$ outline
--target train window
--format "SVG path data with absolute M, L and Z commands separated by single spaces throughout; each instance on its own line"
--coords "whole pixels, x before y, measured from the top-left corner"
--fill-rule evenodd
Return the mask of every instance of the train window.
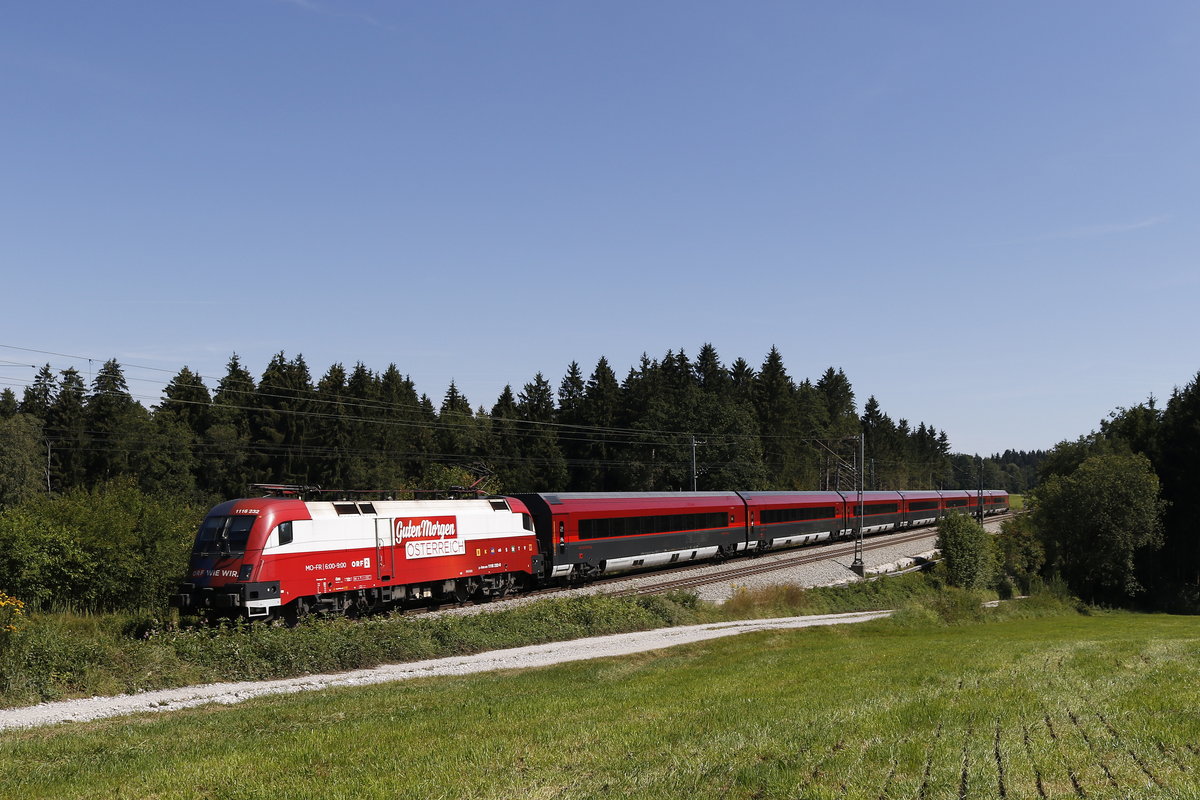
M 244 550 L 249 537 L 249 533 L 257 517 L 249 515 L 238 515 L 230 518 L 230 523 L 227 529 L 228 542 L 231 550 Z
M 197 545 L 213 542 L 218 538 L 219 533 L 227 522 L 228 518 L 223 516 L 209 516 L 203 522 L 197 536 Z
M 279 524 L 277 528 L 278 534 L 278 544 L 283 545 L 290 544 L 293 540 L 292 521 L 287 521 Z
M 361 513 L 366 514 L 376 514 L 375 509 L 373 503 L 358 503 Z
M 222 551 L 244 551 L 252 528 L 257 517 L 253 515 L 233 515 L 231 516 L 213 516 L 205 519 L 198 534 L 195 546 L 196 551 L 205 551 L 211 549 Z
M 932 510 L 938 507 L 938 501 L 916 501 L 910 502 L 909 507 L 910 511 Z
M 771 524 L 787 522 L 806 521 L 831 518 L 835 516 L 835 508 L 831 506 L 823 506 L 819 507 L 807 507 L 780 509 L 766 509 L 761 512 L 761 523 L 766 524 Z
M 590 539 L 674 532 L 725 527 L 725 512 L 709 513 L 666 515 L 597 519 L 585 519 L 579 521 L 579 539 Z
M 877 515 L 881 514 L 898 513 L 898 503 L 883 503 L 881 504 L 870 504 L 865 507 L 865 515 Z
M 525 530 L 530 531 L 534 531 L 534 524 L 531 515 L 524 513 L 521 514 L 522 520 L 522 525 Z
M 356 515 L 360 513 L 358 506 L 353 503 L 334 503 L 334 509 L 338 515 Z

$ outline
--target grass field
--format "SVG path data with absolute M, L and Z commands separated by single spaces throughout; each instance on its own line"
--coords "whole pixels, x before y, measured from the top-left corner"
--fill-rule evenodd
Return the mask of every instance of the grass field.
M 939 592 L 933 581 L 914 575 L 881 581 L 807 590 L 791 586 L 742 593 L 722 607 L 697 602 L 695 595 L 677 594 L 631 598 L 600 597 L 544 598 L 522 607 L 496 603 L 487 614 L 430 618 L 387 615 L 364 620 L 310 619 L 295 630 L 262 624 L 166 630 L 145 625 L 146 616 L 129 614 L 80 615 L 69 613 L 36 613 L 22 620 L 17 633 L 0 632 L 0 707 L 30 705 L 40 701 L 134 692 L 217 681 L 262 679 L 346 670 L 603 634 L 720 620 L 889 608 Z
M 0 790 L 4 797 L 235 798 L 878 798 L 1199 797 L 1200 786 L 1200 629 L 1195 618 L 1115 613 L 1090 616 L 1071 614 L 949 626 L 926 624 L 918 619 L 746 636 L 637 656 L 542 669 L 260 699 L 233 708 L 213 707 L 0 735 Z

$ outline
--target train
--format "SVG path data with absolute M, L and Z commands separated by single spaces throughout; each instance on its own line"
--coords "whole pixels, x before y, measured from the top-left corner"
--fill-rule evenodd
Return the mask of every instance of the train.
M 760 553 L 857 535 L 879 533 L 934 524 L 947 513 L 1001 514 L 1010 508 L 1007 491 L 869 491 L 861 493 L 838 491 L 758 491 L 638 493 L 523 493 L 462 499 L 313 501 L 281 495 L 223 501 L 208 512 L 196 534 L 187 575 L 169 602 L 182 611 L 208 617 L 283 618 L 291 623 L 314 611 L 354 615 L 408 605 L 484 600 L 558 583 L 572 583 L 621 572 L 659 568 L 679 563 Z

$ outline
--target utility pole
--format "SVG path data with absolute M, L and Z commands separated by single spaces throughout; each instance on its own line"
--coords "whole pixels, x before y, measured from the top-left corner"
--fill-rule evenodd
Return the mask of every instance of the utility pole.
M 864 436 L 860 433 L 858 437 L 859 448 L 856 465 L 858 513 L 857 517 L 855 551 L 854 559 L 850 569 L 862 578 L 865 574 L 865 565 L 863 559 L 863 523 L 864 511 L 865 451 Z
M 978 462 L 978 489 L 976 513 L 975 515 L 978 523 L 982 526 L 984 518 L 984 499 L 983 476 L 983 458 L 977 454 L 976 455 Z
M 707 443 L 704 441 L 698 442 L 693 434 L 691 440 L 692 466 L 692 490 L 693 492 L 697 491 L 697 472 L 696 449 L 698 444 L 702 445 Z

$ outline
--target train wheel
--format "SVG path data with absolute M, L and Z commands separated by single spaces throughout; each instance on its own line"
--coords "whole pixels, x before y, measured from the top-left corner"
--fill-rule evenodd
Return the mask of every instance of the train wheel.
M 310 614 L 311 608 L 309 604 L 305 598 L 299 598 L 283 608 L 283 619 L 288 628 L 295 627 Z
M 480 584 L 475 581 L 465 579 L 461 579 L 456 581 L 455 587 L 452 593 L 454 600 L 459 603 L 465 603 L 480 590 Z

